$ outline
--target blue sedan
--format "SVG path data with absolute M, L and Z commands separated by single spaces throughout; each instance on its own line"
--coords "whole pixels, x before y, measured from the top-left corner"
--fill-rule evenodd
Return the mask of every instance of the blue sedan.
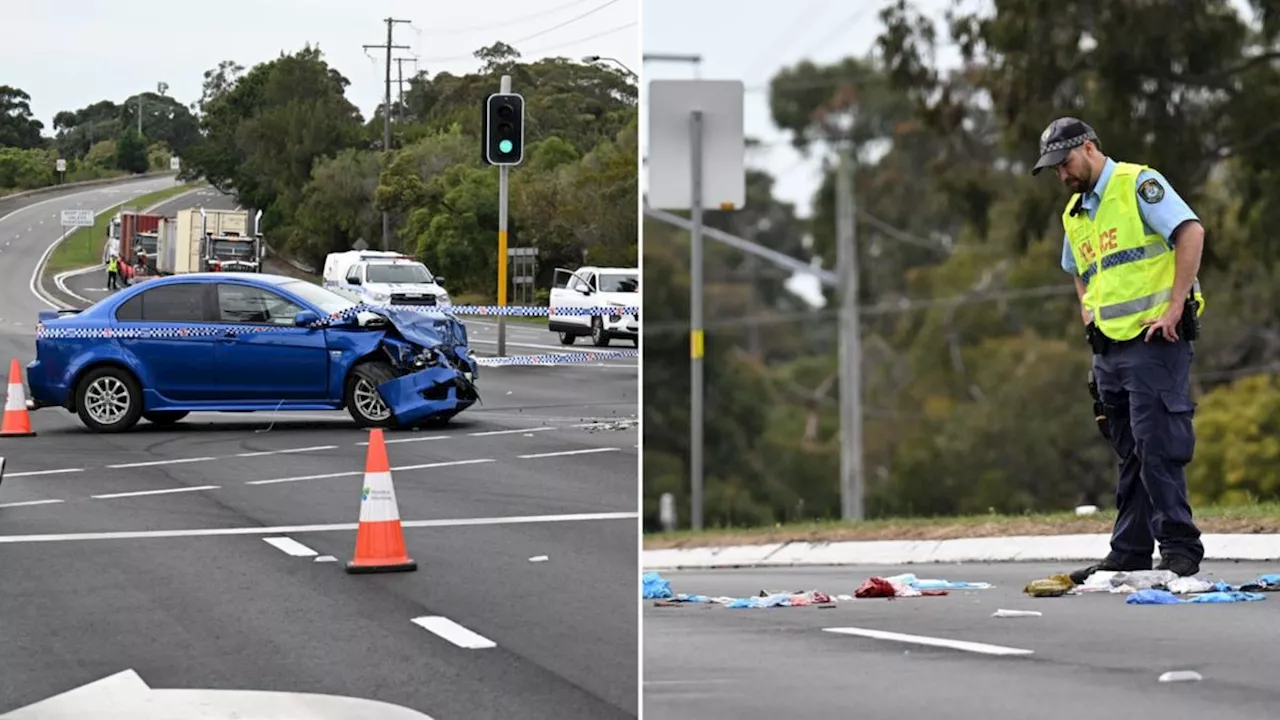
M 141 418 L 160 425 L 174 424 L 193 411 L 237 412 L 344 409 L 363 427 L 394 427 L 444 423 L 479 400 L 474 382 L 479 368 L 469 349 L 466 328 L 454 317 L 432 308 L 374 307 L 359 305 L 327 289 L 295 278 L 257 273 L 195 273 L 162 278 L 127 287 L 83 311 L 42 311 L 37 329 L 36 359 L 27 366 L 31 409 L 59 406 L 77 414 L 88 428 L 102 433 L 130 430 Z

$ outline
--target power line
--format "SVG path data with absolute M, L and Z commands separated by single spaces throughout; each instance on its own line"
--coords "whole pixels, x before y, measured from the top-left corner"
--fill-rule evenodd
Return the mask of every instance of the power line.
M 831 0 L 812 0 L 793 20 L 782 32 L 777 35 L 775 41 L 769 44 L 768 47 L 775 47 L 781 42 L 796 35 L 800 25 L 806 21 L 820 5 L 824 11 Z M 748 78 L 767 55 L 760 53 L 741 75 Z
M 584 4 L 593 0 L 575 0 L 550 9 L 510 19 L 502 22 L 479 25 L 454 27 L 448 28 L 444 27 L 427 29 L 422 32 L 426 34 L 457 33 L 482 31 L 522 24 L 528 21 L 547 16 L 566 9 Z
M 524 52 L 521 56 L 530 56 L 577 45 L 584 42 L 600 38 L 636 26 L 637 22 L 633 21 L 628 23 L 606 30 L 587 36 L 545 47 L 531 50 Z M 439 63 L 475 59 L 473 54 L 448 57 L 431 58 L 426 61 Z
M 518 51 L 518 44 L 541 36 L 567 26 L 599 11 L 620 1 L 621 0 L 610 0 L 586 12 L 528 36 L 514 40 L 507 44 L 515 46 Z M 473 59 L 473 54 L 459 56 L 427 58 L 426 62 L 446 62 L 460 60 Z M 633 21 L 630 25 L 636 25 Z

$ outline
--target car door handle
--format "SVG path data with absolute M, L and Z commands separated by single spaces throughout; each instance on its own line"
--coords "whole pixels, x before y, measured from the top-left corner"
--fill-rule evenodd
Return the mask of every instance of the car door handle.
M 238 337 L 237 333 L 233 330 L 229 329 L 223 332 L 222 339 L 225 340 L 234 340 Z

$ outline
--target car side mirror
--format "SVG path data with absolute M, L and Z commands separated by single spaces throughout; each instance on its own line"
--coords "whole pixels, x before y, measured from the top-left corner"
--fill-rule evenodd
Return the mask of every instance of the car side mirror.
M 445 277 L 437 275 L 433 277 L 434 282 L 438 285 L 443 286 L 445 282 Z
M 294 320 L 294 325 L 298 327 L 305 327 L 317 322 L 321 319 L 315 311 L 304 309 L 296 314 Z
M 585 296 L 589 296 L 593 291 L 588 287 L 586 288 L 578 288 L 578 292 Z
M 354 285 L 362 285 L 362 279 L 358 276 L 353 277 L 349 277 L 347 280 L 348 283 Z

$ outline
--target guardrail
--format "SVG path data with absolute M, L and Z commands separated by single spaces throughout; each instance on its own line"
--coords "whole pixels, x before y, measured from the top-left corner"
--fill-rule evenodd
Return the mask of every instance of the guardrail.
M 54 185 L 4 195 L 0 195 L 0 201 L 5 201 L 61 191 L 107 185 L 118 184 L 167 176 L 176 176 L 178 171 L 158 171 L 153 172 L 105 178 Z

